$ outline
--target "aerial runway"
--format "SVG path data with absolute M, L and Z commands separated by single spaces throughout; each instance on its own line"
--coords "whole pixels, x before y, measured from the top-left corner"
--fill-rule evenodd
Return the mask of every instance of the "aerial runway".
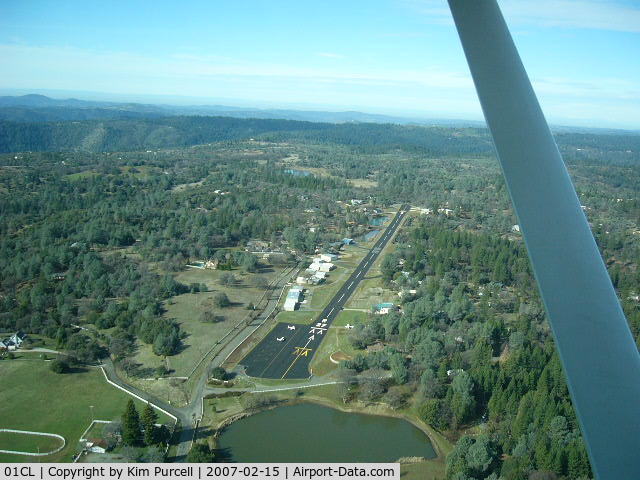
M 246 367 L 246 374 L 253 377 L 276 379 L 301 379 L 310 377 L 309 366 L 328 329 L 332 323 L 389 240 L 393 236 L 406 213 L 409 209 L 409 205 L 403 205 L 374 246 L 363 259 L 352 274 L 324 309 L 313 324 L 309 325 L 278 323 L 270 333 L 239 363 Z M 276 340 L 283 337 L 284 341 Z

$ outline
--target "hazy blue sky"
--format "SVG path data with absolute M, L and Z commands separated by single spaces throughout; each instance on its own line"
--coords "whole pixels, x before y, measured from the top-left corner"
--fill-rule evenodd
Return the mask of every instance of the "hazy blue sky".
M 164 95 L 189 97 L 183 103 L 212 99 L 216 103 L 343 110 L 354 109 L 370 112 L 476 119 L 482 116 L 455 29 L 445 0 L 236 1 L 89 1 L 3 0 L 0 4 L 0 88 L 30 90 L 49 89 L 100 92 L 119 95 Z M 565 124 L 640 128 L 640 1 L 562 0 L 502 0 L 500 4 L 549 121 Z

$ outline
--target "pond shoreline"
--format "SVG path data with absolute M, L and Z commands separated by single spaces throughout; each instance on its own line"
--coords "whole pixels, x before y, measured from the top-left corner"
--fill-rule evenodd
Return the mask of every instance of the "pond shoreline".
M 428 425 L 408 414 L 393 411 L 388 407 L 378 404 L 373 405 L 379 409 L 371 412 L 371 406 L 362 406 L 358 405 L 349 407 L 335 403 L 323 397 L 311 396 L 305 398 L 282 399 L 278 403 L 250 410 L 246 410 L 232 415 L 219 421 L 216 425 L 212 425 L 213 432 L 211 436 L 215 448 L 219 448 L 219 438 L 226 428 L 238 421 L 260 413 L 278 408 L 303 404 L 313 404 L 333 409 L 345 413 L 351 413 L 363 415 L 393 418 L 406 421 L 426 436 L 435 454 L 433 458 L 420 457 L 419 461 L 444 462 L 446 455 L 441 444 L 441 439 L 437 438 L 439 434 Z M 404 461 L 401 463 L 414 463 L 418 458 L 412 458 L 413 462 Z

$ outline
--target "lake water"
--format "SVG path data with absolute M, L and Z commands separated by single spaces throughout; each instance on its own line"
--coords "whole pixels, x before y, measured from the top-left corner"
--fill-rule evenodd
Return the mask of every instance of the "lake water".
M 331 408 L 308 403 L 304 403 L 270 410 L 236 421 L 224 431 L 219 440 L 219 447 L 227 450 L 234 462 L 392 462 L 402 457 L 415 456 L 435 458 L 436 454 L 427 436 L 412 424 L 402 419 L 342 412 Z
M 372 239 L 380 233 L 380 230 L 373 230 L 363 235 L 364 240 L 367 241 L 371 240 Z
M 290 174 L 294 176 L 308 176 L 312 175 L 312 173 L 308 171 L 293 169 L 288 169 L 284 170 L 284 173 Z
M 375 226 L 380 226 L 384 224 L 384 222 L 389 218 L 387 217 L 376 217 L 370 220 L 370 225 Z

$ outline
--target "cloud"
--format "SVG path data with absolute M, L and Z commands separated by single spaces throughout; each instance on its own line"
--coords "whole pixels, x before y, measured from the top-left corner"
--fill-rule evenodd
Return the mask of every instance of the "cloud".
M 640 33 L 640 7 L 618 1 L 594 0 L 538 0 L 534 2 L 527 0 L 499 0 L 499 4 L 507 22 L 511 25 L 521 26 L 558 27 L 616 31 Z M 403 4 L 425 16 L 428 20 L 437 23 L 452 24 L 451 14 L 444 0 L 402 0 Z

